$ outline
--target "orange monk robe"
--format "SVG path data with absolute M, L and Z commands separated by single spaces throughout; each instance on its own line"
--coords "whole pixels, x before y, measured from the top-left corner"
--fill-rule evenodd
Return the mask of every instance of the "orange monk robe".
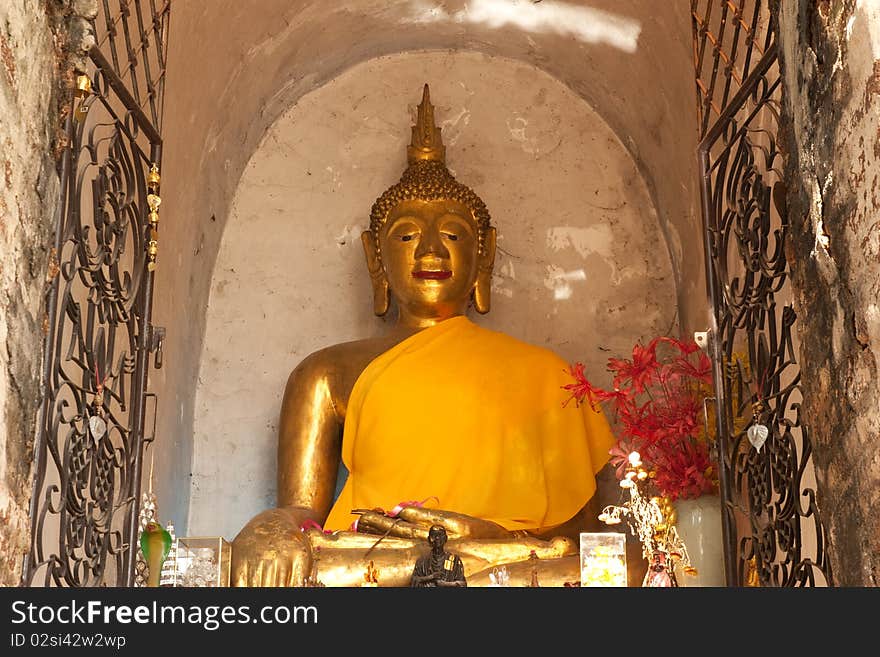
M 604 415 L 587 405 L 563 404 L 568 395 L 562 386 L 572 382 L 566 362 L 549 350 L 524 343 L 505 334 L 479 327 L 462 315 L 416 333 L 372 361 L 358 379 L 350 395 L 341 454 L 350 475 L 325 524 L 326 529 L 348 529 L 356 518 L 351 509 L 380 507 L 389 511 L 400 502 L 438 498 L 435 506 L 497 522 L 508 529 L 535 529 L 551 527 L 572 518 L 591 497 L 596 489 L 595 474 L 606 463 L 614 438 Z

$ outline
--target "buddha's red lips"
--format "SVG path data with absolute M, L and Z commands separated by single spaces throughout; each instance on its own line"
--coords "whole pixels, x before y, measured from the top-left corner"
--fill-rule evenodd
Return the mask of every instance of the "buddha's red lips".
M 418 270 L 412 272 L 413 277 L 421 279 L 434 280 L 442 280 L 450 278 L 452 275 L 452 271 L 446 270 L 433 271 L 431 270 Z

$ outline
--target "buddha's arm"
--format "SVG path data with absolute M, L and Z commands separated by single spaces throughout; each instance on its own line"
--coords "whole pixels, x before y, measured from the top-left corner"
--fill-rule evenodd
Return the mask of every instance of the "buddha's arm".
M 300 529 L 307 519 L 322 524 L 330 508 L 339 460 L 341 424 L 336 412 L 332 393 L 333 387 L 332 370 L 322 368 L 320 352 L 303 361 L 290 375 L 284 394 L 279 426 L 278 461 L 278 507 L 258 514 L 240 532 L 233 542 L 233 584 L 239 586 L 299 586 L 312 568 L 312 555 L 308 540 Z
M 283 398 L 279 427 L 277 488 L 278 507 L 296 510 L 303 520 L 310 519 L 322 524 L 331 509 L 341 450 L 342 419 L 337 411 L 337 401 L 335 396 L 340 384 L 334 379 L 333 369 L 325 364 L 322 351 L 305 359 L 290 375 Z

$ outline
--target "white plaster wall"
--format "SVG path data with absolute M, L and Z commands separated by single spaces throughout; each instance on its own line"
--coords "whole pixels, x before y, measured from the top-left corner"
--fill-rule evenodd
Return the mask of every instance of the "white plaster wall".
M 405 147 L 422 85 L 428 81 L 446 145 L 449 168 L 485 200 L 499 232 L 492 312 L 474 321 L 553 349 L 569 361 L 583 360 L 603 383 L 606 358 L 627 354 L 636 339 L 674 330 L 676 318 L 674 281 L 669 256 L 648 191 L 629 154 L 604 121 L 568 87 L 538 69 L 516 61 L 473 53 L 423 52 L 382 57 L 357 65 L 303 98 L 274 124 L 245 168 L 222 239 L 212 280 L 196 400 L 189 535 L 234 535 L 253 514 L 275 504 L 276 425 L 286 376 L 307 354 L 322 346 L 379 333 L 387 322 L 372 315 L 368 281 L 359 239 L 374 199 L 398 179 L 405 166 Z

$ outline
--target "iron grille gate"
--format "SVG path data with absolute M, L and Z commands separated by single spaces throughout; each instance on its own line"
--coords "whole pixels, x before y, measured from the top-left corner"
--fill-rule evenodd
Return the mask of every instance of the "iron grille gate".
M 61 165 L 62 200 L 49 274 L 42 397 L 35 450 L 35 478 L 31 506 L 31 546 L 23 568 L 23 586 L 125 586 L 134 583 L 138 506 L 145 435 L 146 387 L 150 352 L 158 349 L 161 332 L 150 325 L 153 273 L 158 245 L 159 170 L 162 142 L 160 133 L 171 0 L 101 0 L 99 13 L 92 23 L 97 43 L 89 52 L 90 70 L 77 76 L 77 94 L 66 124 L 67 142 Z
M 710 345 L 715 380 L 726 577 L 728 585 L 809 586 L 830 584 L 829 564 L 825 554 L 825 532 L 816 502 L 810 439 L 800 417 L 800 373 L 797 361 L 796 315 L 791 305 L 785 247 L 788 227 L 781 151 L 777 139 L 782 87 L 775 38 L 774 16 L 766 0 L 691 0 L 701 141 L 699 146 L 707 283 L 713 310 Z M 748 430 L 759 425 L 768 429 L 764 443 L 760 429 Z

